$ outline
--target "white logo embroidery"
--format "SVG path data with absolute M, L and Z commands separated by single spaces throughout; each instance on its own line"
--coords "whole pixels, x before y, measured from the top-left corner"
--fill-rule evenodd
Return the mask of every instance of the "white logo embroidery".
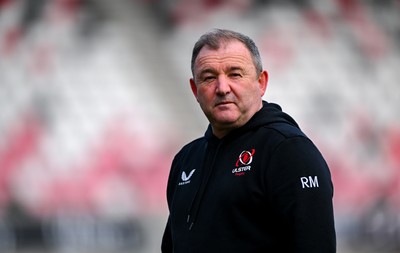
M 307 177 L 301 177 L 300 179 L 302 186 L 303 190 L 305 188 L 317 188 L 319 187 L 318 178 L 317 176 L 314 176 L 314 178 L 311 176 Z
M 193 169 L 189 174 L 188 176 L 185 171 L 183 171 L 181 176 L 182 182 L 179 182 L 179 185 L 182 185 L 190 183 L 190 179 L 194 173 L 195 171 L 195 169 Z

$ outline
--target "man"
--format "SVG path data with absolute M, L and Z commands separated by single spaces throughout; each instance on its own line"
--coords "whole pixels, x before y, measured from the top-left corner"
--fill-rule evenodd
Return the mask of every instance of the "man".
M 202 36 L 194 46 L 191 65 L 193 77 L 190 81 L 190 86 L 200 106 L 210 123 L 204 137 L 197 139 L 183 147 L 173 160 L 167 190 L 167 198 L 170 213 L 162 242 L 162 252 L 186 253 L 199 252 L 281 253 L 287 252 L 300 253 L 329 253 L 336 252 L 336 245 L 332 201 L 333 191 L 329 170 L 323 158 L 315 146 L 301 131 L 295 121 L 281 110 L 280 106 L 261 100 L 267 87 L 268 75 L 262 68 L 261 60 L 257 47 L 249 37 L 232 31 L 217 29 Z

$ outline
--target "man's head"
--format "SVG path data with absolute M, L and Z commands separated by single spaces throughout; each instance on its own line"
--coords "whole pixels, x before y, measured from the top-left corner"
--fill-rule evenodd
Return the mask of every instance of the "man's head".
M 252 116 L 262 107 L 262 98 L 266 89 L 268 78 L 267 72 L 262 70 L 261 59 L 257 48 L 254 42 L 248 37 L 239 33 L 227 30 L 220 30 L 218 29 L 203 35 L 195 45 L 193 50 L 192 61 L 192 66 L 193 78 L 189 79 L 192 91 L 209 121 L 216 136 L 221 138 L 234 129 L 242 126 L 249 121 Z

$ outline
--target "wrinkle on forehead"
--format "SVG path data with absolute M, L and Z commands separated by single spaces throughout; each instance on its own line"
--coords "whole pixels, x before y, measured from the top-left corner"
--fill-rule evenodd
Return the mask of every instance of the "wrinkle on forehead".
M 232 41 L 228 43 L 222 43 L 218 49 L 212 48 L 206 45 L 200 51 L 195 62 L 196 65 L 203 64 L 203 62 L 207 63 L 207 60 L 214 61 L 221 63 L 225 61 L 229 61 L 236 62 L 234 61 L 252 62 L 252 58 L 250 53 L 246 46 L 242 43 L 238 41 Z
M 210 65 L 221 64 L 235 65 L 244 64 L 251 62 L 248 58 L 240 54 L 234 55 L 231 53 L 225 53 L 223 54 L 216 54 L 210 55 L 200 56 L 196 62 L 197 67 Z

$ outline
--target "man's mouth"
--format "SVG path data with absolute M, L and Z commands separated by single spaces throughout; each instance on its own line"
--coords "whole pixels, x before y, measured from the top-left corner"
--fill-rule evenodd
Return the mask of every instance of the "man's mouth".
M 221 102 L 216 103 L 216 106 L 226 105 L 229 104 L 234 103 L 230 101 L 223 101 Z

